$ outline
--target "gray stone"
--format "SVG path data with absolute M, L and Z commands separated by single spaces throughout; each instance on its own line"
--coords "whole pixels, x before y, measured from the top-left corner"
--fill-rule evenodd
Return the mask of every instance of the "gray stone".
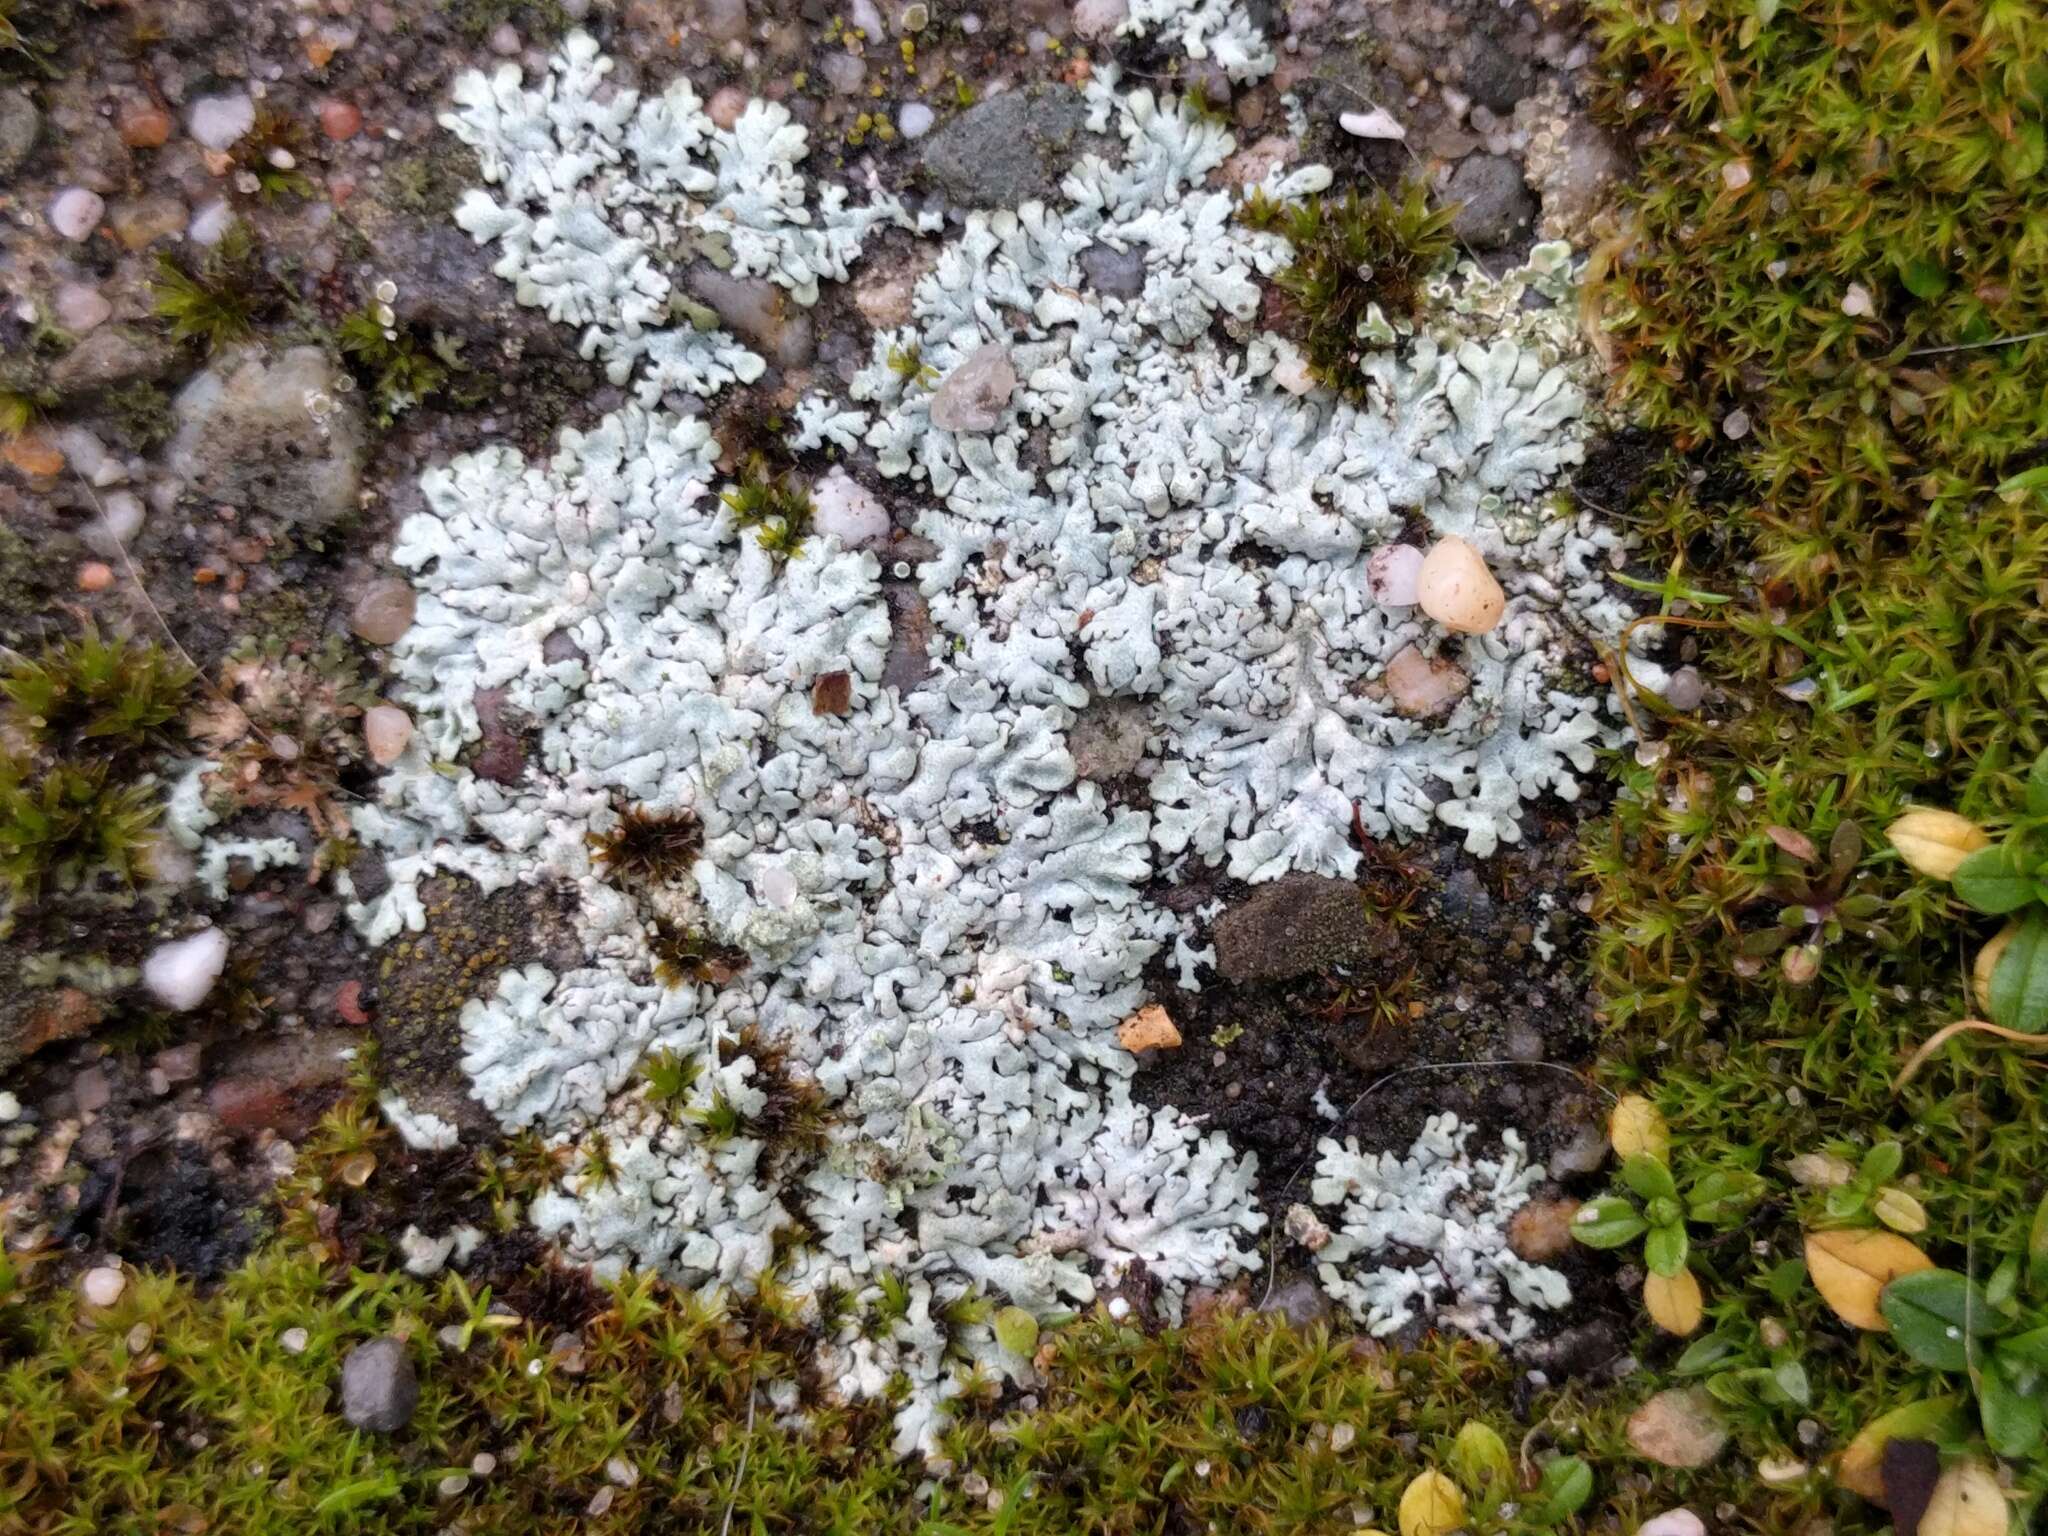
M 168 451 L 168 463 L 191 490 L 209 499 L 307 526 L 328 526 L 356 510 L 368 433 L 357 397 L 340 386 L 340 366 L 321 348 L 302 345 L 274 357 L 248 348 L 224 356 L 186 385 L 173 404 L 178 429 Z
M 1328 1322 L 1333 1310 L 1329 1297 L 1313 1278 L 1302 1276 L 1289 1281 L 1277 1287 L 1259 1304 L 1260 1313 L 1279 1314 L 1291 1327 L 1306 1330 Z
M 1216 921 L 1213 932 L 1218 971 L 1231 982 L 1281 981 L 1372 958 L 1395 946 L 1389 934 L 1371 917 L 1359 888 L 1339 878 L 1296 872 L 1259 887 Z
M 24 164 L 39 138 L 42 118 L 27 90 L 15 88 L 0 92 L 0 178 L 11 177 Z
M 1078 259 L 1089 284 L 1098 292 L 1111 297 L 1134 298 L 1142 294 L 1146 280 L 1144 247 L 1134 245 L 1123 252 L 1103 243 L 1094 243 L 1083 249 Z
M 782 368 L 807 365 L 815 353 L 814 332 L 810 316 L 791 302 L 785 289 L 767 279 L 736 277 L 706 262 L 695 262 L 684 274 L 684 287 L 714 310 L 722 324 Z
M 1666 686 L 1665 701 L 1674 709 L 1684 712 L 1696 711 L 1703 701 L 1705 691 L 1702 676 L 1694 666 L 1682 666 L 1672 673 Z
M 1012 207 L 1028 199 L 1050 197 L 1072 159 L 1087 113 L 1081 93 L 1062 85 L 1043 91 L 1011 91 L 992 97 L 956 117 L 923 141 L 921 163 L 930 180 L 953 201 L 975 208 Z
M 50 385 L 64 398 L 80 397 L 139 381 L 163 378 L 175 364 L 175 350 L 165 338 L 138 327 L 109 324 L 93 331 L 50 367 Z
M 1544 1162 L 1552 1176 L 1563 1177 L 1594 1173 L 1608 1160 L 1610 1148 L 1605 1128 L 1597 1118 L 1587 1118 L 1575 1124 L 1567 1123 L 1558 1129 L 1555 1143 Z
M 1453 217 L 1452 230 L 1459 239 L 1477 249 L 1498 249 L 1529 232 L 1538 211 L 1536 199 L 1526 184 L 1520 166 L 1508 157 L 1476 152 L 1465 157 L 1454 170 L 1445 191 L 1446 198 L 1460 205 Z
M 1482 28 L 1469 36 L 1460 75 L 1464 90 L 1476 102 L 1497 113 L 1509 114 L 1519 101 L 1535 89 L 1536 69 L 1529 60 L 1513 50 L 1505 40 Z
M 342 1409 L 345 1419 L 355 1427 L 377 1433 L 392 1433 L 407 1426 L 418 1404 L 419 1388 L 414 1366 L 404 1341 L 388 1335 L 354 1347 L 344 1360 L 341 1379 Z
M 1079 778 L 1095 781 L 1114 779 L 1135 771 L 1143 759 L 1149 736 L 1149 724 L 1144 706 L 1137 700 L 1122 698 L 1100 698 L 1082 708 L 1066 739 Z

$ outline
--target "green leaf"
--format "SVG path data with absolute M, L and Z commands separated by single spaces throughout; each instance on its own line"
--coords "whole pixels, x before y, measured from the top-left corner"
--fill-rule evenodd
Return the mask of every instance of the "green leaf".
M 2002 1320 L 1990 1305 L 1981 1288 L 1961 1274 L 1943 1269 L 1930 1269 L 1903 1275 L 1889 1282 L 1880 1296 L 1880 1310 L 1900 1346 L 1917 1362 L 1938 1370 L 1964 1372 L 1969 1366 L 1968 1338 L 1995 1334 Z
M 2028 1284 L 2031 1293 L 2038 1299 L 2048 1299 L 2048 1195 L 2044 1195 L 2031 1223 L 2027 1247 Z
M 1993 1309 L 2010 1318 L 2016 1310 L 2013 1304 L 2017 1294 L 2020 1271 L 2018 1255 L 2009 1255 L 1998 1264 L 1985 1284 L 1986 1299 Z
M 1998 1356 L 2035 1369 L 2048 1370 L 2048 1326 L 2043 1325 L 1999 1341 L 1994 1350 Z
M 1622 1179 L 1633 1192 L 1646 1201 L 1660 1198 L 1673 1199 L 1677 1194 L 1676 1184 L 1668 1167 L 1662 1160 L 1639 1153 L 1626 1158 L 1622 1168 Z
M 2029 816 L 2048 818 L 2048 751 L 2043 751 L 2031 765 L 2026 786 L 2026 806 Z
M 1570 1225 L 1572 1236 L 1580 1243 L 1599 1249 L 1611 1249 L 1624 1246 L 1648 1230 L 1648 1224 L 1627 1200 L 1618 1196 L 1607 1196 L 1588 1202 L 1576 1213 Z
M 1547 1463 L 1541 1473 L 1531 1516 L 1536 1523 L 1547 1526 L 1559 1525 L 1579 1511 L 1590 1499 L 1594 1486 L 1593 1471 L 1584 1460 L 1575 1456 L 1560 1456 Z
M 2027 915 L 1994 965 L 1989 990 L 1989 1011 L 1995 1024 L 2028 1033 L 2039 1033 L 2048 1026 L 2048 908 L 2038 908 Z
M 1459 1482 L 1489 1510 L 1498 1504 L 1513 1487 L 1513 1461 L 1507 1446 L 1501 1436 L 1489 1426 L 1477 1420 L 1469 1420 L 1460 1429 L 1449 1452 L 1448 1461 Z
M 1782 1261 L 1767 1273 L 1766 1289 L 1773 1300 L 1781 1305 L 1787 1304 L 1804 1290 L 1807 1277 L 1807 1266 L 1803 1258 L 1794 1257 Z
M 1647 1267 L 1658 1275 L 1673 1276 L 1685 1268 L 1689 1249 L 1689 1240 L 1683 1224 L 1651 1228 L 1645 1240 L 1644 1256 Z
M 2018 473 L 2001 482 L 1996 489 L 1999 494 L 2008 494 L 2028 490 L 2048 490 L 2048 464 L 2042 464 Z
M 2015 1460 L 2027 1458 L 2041 1445 L 2044 1432 L 2043 1408 L 2038 1398 L 2017 1391 L 1995 1358 L 1980 1371 L 1977 1383 L 1980 1417 L 1987 1442 L 1998 1455 Z
M 1977 851 L 1965 857 L 1957 867 L 1952 878 L 1957 895 L 1971 907 L 1990 915 L 2000 915 L 2016 911 L 2034 899 L 2032 884 L 2009 845 L 1997 844 Z
M 999 1310 L 993 1318 L 993 1330 L 997 1343 L 1008 1352 L 1028 1359 L 1036 1349 L 1040 1331 L 1037 1319 L 1024 1308 L 1012 1305 Z
M 1768 26 L 1780 9 L 1781 0 L 1755 0 L 1755 16 L 1759 26 Z
M 1903 1163 L 1903 1148 L 1895 1139 L 1874 1144 L 1861 1159 L 1857 1179 L 1868 1188 L 1873 1189 L 1891 1180 L 1899 1171 Z
M 1740 1352 L 1740 1345 L 1734 1337 L 1728 1334 L 1715 1332 L 1696 1340 L 1684 1350 L 1672 1366 L 1673 1373 L 1681 1375 L 1694 1375 L 1713 1370 Z
M 1927 301 L 1939 298 L 1949 287 L 1948 273 L 1938 264 L 1924 257 L 1906 263 L 1901 272 L 1902 283 L 1914 297 Z
M 1811 1395 L 1808 1375 L 1802 1363 L 1796 1360 L 1788 1360 L 1779 1363 L 1772 1369 L 1772 1381 L 1787 1401 L 1795 1405 L 1803 1407 L 1809 1405 Z
M 1688 1204 L 1691 1220 L 1714 1225 L 1727 1225 L 1740 1218 L 1762 1198 L 1767 1188 L 1766 1182 L 1754 1172 L 1740 1169 L 1715 1169 L 1695 1182 Z

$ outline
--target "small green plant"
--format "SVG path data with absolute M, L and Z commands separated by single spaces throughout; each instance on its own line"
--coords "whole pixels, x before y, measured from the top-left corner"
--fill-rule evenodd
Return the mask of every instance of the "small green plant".
M 1886 1139 L 1867 1149 L 1855 1165 L 1832 1153 L 1809 1153 L 1793 1159 L 1790 1166 L 1801 1183 L 1825 1190 L 1821 1205 L 1821 1221 L 1830 1226 L 1862 1226 L 1875 1221 L 1903 1234 L 1916 1235 L 1927 1230 L 1928 1218 L 1924 1207 L 1913 1193 L 1892 1182 L 1902 1166 L 1904 1154 L 1901 1142 Z
M 2048 750 L 2035 757 L 2026 778 L 2022 802 L 2003 837 L 1995 843 L 1981 826 L 1947 812 L 1910 812 L 1889 827 L 1887 836 L 1916 871 L 1949 880 L 1959 898 L 1978 913 L 2008 918 L 2007 927 L 1987 944 L 1976 962 L 1975 991 L 1994 1025 L 2032 1035 L 2048 1029 Z
M 648 1101 L 670 1112 L 677 1112 L 686 1106 L 690 1091 L 702 1073 L 702 1061 L 694 1055 L 684 1055 L 671 1050 L 660 1050 L 652 1053 L 642 1061 L 640 1072 L 646 1085 Z
M 161 252 L 151 290 L 155 314 L 168 324 L 173 341 L 199 343 L 211 352 L 252 335 L 258 321 L 274 311 L 280 300 L 279 290 L 264 267 L 248 228 L 238 221 L 229 225 L 217 242 L 194 259 Z
M 735 484 L 720 496 L 731 511 L 736 528 L 757 530 L 758 545 L 781 562 L 799 553 L 812 524 L 813 501 L 793 471 L 773 471 L 760 454 L 748 457 Z
M 1733 1167 L 1716 1168 L 1702 1175 L 1683 1196 L 1665 1159 L 1640 1151 L 1623 1159 L 1622 1180 L 1635 1198 L 1614 1193 L 1585 1203 L 1574 1216 L 1570 1230 L 1575 1240 L 1595 1249 L 1617 1249 L 1641 1240 L 1644 1262 L 1651 1275 L 1645 1286 L 1645 1304 L 1655 1322 L 1670 1333 L 1687 1334 L 1697 1329 L 1701 1314 L 1701 1290 L 1688 1265 L 1691 1248 L 1689 1223 L 1727 1229 L 1737 1225 L 1764 1195 L 1766 1184 L 1754 1171 Z
M 77 638 L 49 644 L 36 659 L 18 654 L 0 673 L 0 692 L 11 706 L 14 720 L 39 744 L 112 740 L 119 746 L 136 748 L 161 739 L 162 731 L 182 710 L 194 678 L 191 669 L 158 648 L 120 636 L 105 637 L 89 622 Z
M 1984 1281 L 1946 1268 L 1928 1268 L 1894 1278 L 1884 1288 L 1879 1306 L 1898 1346 L 1922 1367 L 1967 1378 L 1984 1442 L 1998 1456 L 2015 1461 L 2035 1460 L 2048 1444 L 2048 1198 L 2037 1209 L 2023 1247 L 2000 1258 Z
M 1779 954 L 1781 974 L 1787 982 L 1799 987 L 1816 979 L 1825 948 L 1851 935 L 1888 946 L 1896 941 L 1878 920 L 1884 904 L 1874 893 L 1850 891 L 1864 851 L 1864 839 L 1857 823 L 1845 819 L 1834 828 L 1824 862 L 1808 836 L 1775 824 L 1765 829 L 1776 849 L 1774 870 L 1760 894 L 1781 904 L 1775 925 L 1745 935 L 1738 946 L 1737 974 L 1756 974 L 1765 958 Z
M 415 328 L 401 323 L 387 299 L 373 298 L 365 307 L 346 316 L 336 328 L 337 344 L 370 399 L 378 425 L 389 427 L 399 415 L 448 388 L 457 375 L 469 371 L 461 356 L 461 342 L 438 331 L 423 338 Z
M 1549 1458 L 1535 1475 L 1533 1489 L 1524 1492 L 1513 1457 L 1500 1433 L 1477 1419 L 1463 1423 L 1442 1456 L 1447 1471 L 1432 1467 L 1415 1476 L 1404 1489 L 1398 1505 L 1398 1523 L 1402 1536 L 1449 1536 L 1453 1532 L 1547 1532 L 1564 1524 L 1588 1502 L 1595 1488 L 1592 1467 L 1581 1458 L 1564 1454 Z
M 232 152 L 236 190 L 267 203 L 283 197 L 305 198 L 312 195 L 313 185 L 299 166 L 312 150 L 312 136 L 306 124 L 266 103 L 258 106 L 253 126 L 234 145 Z
M 128 882 L 144 871 L 151 833 L 161 809 L 153 783 L 111 783 L 107 765 L 59 762 L 27 775 L 13 758 L 0 757 L 0 876 L 16 899 L 36 896 L 50 883 L 69 890 L 102 870 Z
M 1398 200 L 1381 191 L 1348 190 L 1342 197 L 1317 195 L 1293 204 L 1280 203 L 1256 191 L 1240 209 L 1239 218 L 1252 228 L 1283 234 L 1294 247 L 1294 260 L 1275 280 L 1284 302 L 1280 328 L 1300 345 L 1317 379 L 1347 394 L 1360 394 L 1367 384 L 1358 367 L 1364 334 L 1378 309 L 1382 316 L 1410 316 L 1418 306 L 1423 281 L 1453 250 L 1450 209 L 1430 210 L 1423 185 L 1414 181 Z

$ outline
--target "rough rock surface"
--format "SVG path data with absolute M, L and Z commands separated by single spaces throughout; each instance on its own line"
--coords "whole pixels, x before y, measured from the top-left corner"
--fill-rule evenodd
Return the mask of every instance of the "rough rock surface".
M 1139 701 L 1117 698 L 1098 699 L 1082 710 L 1069 733 L 1068 744 L 1078 778 L 1099 781 L 1114 779 L 1135 771 L 1142 761 L 1149 736 L 1149 726 L 1143 705 Z
M 1480 251 L 1505 247 L 1530 232 L 1539 208 L 1516 162 L 1509 157 L 1480 152 L 1469 155 L 1454 169 L 1446 188 L 1446 198 L 1459 204 L 1451 226 L 1458 238 Z
M 950 198 L 971 208 L 1014 206 L 1024 200 L 1049 196 L 1072 155 L 1086 115 L 1082 97 L 1070 88 L 1058 87 L 1040 92 L 1013 91 L 993 97 L 952 120 L 924 141 L 922 165 L 932 182 Z
M 332 524 L 355 510 L 367 446 L 365 416 L 352 395 L 338 387 L 342 372 L 321 348 L 295 347 L 271 359 L 249 349 L 225 357 L 184 387 L 173 406 L 179 429 L 169 451 L 172 466 L 193 492 L 211 500 L 273 515 L 291 523 L 317 527 Z
M 1342 879 L 1297 872 L 1262 886 L 1217 920 L 1213 935 L 1219 973 L 1232 982 L 1281 981 L 1361 960 L 1385 948 L 1389 941 L 1372 920 L 1359 888 Z

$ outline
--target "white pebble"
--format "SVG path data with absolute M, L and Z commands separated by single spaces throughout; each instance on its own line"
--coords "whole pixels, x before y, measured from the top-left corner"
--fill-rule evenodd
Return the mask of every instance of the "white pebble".
M 22 1111 L 20 1101 L 12 1091 L 0 1091 L 0 1124 L 9 1124 L 20 1118 Z
M 935 115 L 932 108 L 921 102 L 905 103 L 899 112 L 898 127 L 903 137 L 908 140 L 919 139 L 929 132 L 935 120 Z
M 1872 297 L 1868 289 L 1860 283 L 1851 283 L 1839 306 L 1843 314 L 1853 317 L 1867 317 L 1875 313 Z
M 834 536 L 850 549 L 885 543 L 891 530 L 890 516 L 886 507 L 875 495 L 840 468 L 835 467 L 813 486 L 813 522 L 818 532 Z
M 413 723 L 405 710 L 394 705 L 380 704 L 365 710 L 363 730 L 369 755 L 379 766 L 390 767 L 402 756 L 413 734 Z
M 58 235 L 68 241 L 84 240 L 97 228 L 106 206 L 104 199 L 98 194 L 86 188 L 73 186 L 65 189 L 52 201 L 49 210 L 49 222 Z
M 110 317 L 113 307 L 97 288 L 87 284 L 68 283 L 58 289 L 53 306 L 55 318 L 60 327 L 75 334 L 84 334 L 96 328 Z
M 1384 608 L 1413 607 L 1419 600 L 1420 577 L 1425 558 L 1424 551 L 1411 545 L 1391 544 L 1376 550 L 1367 563 L 1367 583 L 1375 602 Z
M 1706 1528 L 1700 1517 L 1688 1508 L 1681 1507 L 1663 1512 L 1651 1518 L 1638 1528 L 1637 1536 L 1705 1536 Z
M 1375 107 L 1369 112 L 1347 112 L 1340 115 L 1339 126 L 1352 136 L 1369 139 L 1403 141 L 1406 136 L 1405 128 L 1385 108 Z
M 185 938 L 161 945 L 148 956 L 143 965 L 143 983 L 158 1002 L 175 1011 L 188 1011 L 204 1000 L 224 970 L 229 951 L 227 935 L 216 927 L 207 927 Z
M 125 1274 L 117 1267 L 102 1266 L 87 1271 L 81 1280 L 81 1291 L 86 1301 L 96 1308 L 112 1307 L 124 1293 L 127 1282 Z
M 1071 23 L 1077 35 L 1090 39 L 1105 37 L 1125 21 L 1128 15 L 1128 0 L 1077 0 L 1071 15 Z
M 781 866 L 770 866 L 763 870 L 756 883 L 760 899 L 766 904 L 786 911 L 793 907 L 798 895 L 798 885 L 794 876 Z
M 187 227 L 187 237 L 195 246 L 209 247 L 219 242 L 233 220 L 233 212 L 226 200 L 217 200 L 201 206 L 194 214 Z
M 254 127 L 256 113 L 253 101 L 246 94 L 232 93 L 218 96 L 201 97 L 194 102 L 188 115 L 187 124 L 191 137 L 207 149 L 226 151 Z
M 310 1343 L 310 1334 L 308 1328 L 301 1326 L 294 1326 L 283 1331 L 279 1338 L 280 1345 L 288 1354 L 297 1355 L 304 1353 Z

